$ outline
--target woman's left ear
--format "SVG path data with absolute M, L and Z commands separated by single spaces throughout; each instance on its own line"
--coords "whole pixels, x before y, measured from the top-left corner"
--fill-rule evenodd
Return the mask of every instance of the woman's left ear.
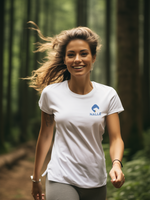
M 93 55 L 92 58 L 92 63 L 94 63 L 96 59 L 96 55 Z

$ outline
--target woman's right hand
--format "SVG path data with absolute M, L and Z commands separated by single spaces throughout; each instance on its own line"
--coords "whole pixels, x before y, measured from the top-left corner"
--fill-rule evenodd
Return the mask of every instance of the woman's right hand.
M 32 195 L 34 199 L 35 200 L 44 200 L 44 194 L 42 194 L 42 186 L 41 182 L 33 182 L 32 187 Z

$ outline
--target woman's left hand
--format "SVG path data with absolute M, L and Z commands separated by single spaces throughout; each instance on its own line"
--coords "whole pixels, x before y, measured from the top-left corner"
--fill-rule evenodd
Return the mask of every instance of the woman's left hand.
M 121 169 L 121 167 L 119 163 L 114 163 L 111 170 L 110 171 L 109 176 L 110 174 L 112 185 L 113 183 L 114 187 L 119 188 L 124 184 L 125 180 L 125 179 L 124 175 Z

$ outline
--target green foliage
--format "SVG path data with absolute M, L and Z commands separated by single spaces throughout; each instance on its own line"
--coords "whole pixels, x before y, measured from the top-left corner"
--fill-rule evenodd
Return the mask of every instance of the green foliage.
M 124 159 L 123 162 L 124 164 L 123 171 L 125 175 L 125 180 L 126 180 L 123 186 L 119 189 L 114 188 L 110 181 L 110 177 L 108 177 L 107 182 L 107 196 L 108 200 L 135 200 L 149 200 L 150 194 L 150 188 L 149 190 L 150 182 L 150 158 L 149 160 L 150 152 L 150 131 L 144 133 L 144 149 L 140 151 L 137 152 L 132 159 L 133 160 L 126 162 Z M 111 162 L 109 154 L 109 145 L 105 144 L 103 147 L 105 152 L 107 173 L 109 174 L 109 172 L 111 168 Z M 129 153 L 125 150 L 125 154 Z
M 0 146 L 0 154 L 4 154 L 10 152 L 13 148 L 12 149 L 12 144 L 9 142 L 4 142 L 2 146 Z
M 15 126 L 17 127 L 13 127 L 11 131 L 11 138 L 12 144 L 16 144 L 14 145 L 19 144 L 20 141 L 19 140 L 20 136 L 19 138 L 20 134 L 20 130 L 19 127 Z
M 150 161 L 149 161 L 144 157 L 140 157 L 140 158 L 126 163 L 124 168 L 123 170 L 125 175 L 126 181 L 123 187 L 113 193 L 113 199 L 118 200 L 123 200 L 121 199 L 127 200 L 131 199 L 135 200 L 149 200 L 150 194 L 149 186 L 150 184 Z
M 39 116 L 38 118 L 34 118 L 30 120 L 28 128 L 28 138 L 36 140 L 38 137 L 39 131 L 40 129 L 41 119 Z
M 150 160 L 150 128 L 148 131 L 144 133 L 144 150 L 146 155 Z

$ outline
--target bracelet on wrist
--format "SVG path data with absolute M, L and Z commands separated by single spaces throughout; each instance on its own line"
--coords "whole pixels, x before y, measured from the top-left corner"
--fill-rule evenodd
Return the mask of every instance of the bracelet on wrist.
M 33 175 L 31 176 L 30 177 L 32 181 L 32 182 L 36 183 L 41 182 L 41 179 L 40 179 L 37 181 L 33 179 Z
M 117 161 L 121 164 L 121 167 L 123 167 L 123 166 L 122 162 L 118 159 L 114 159 L 112 162 L 112 166 L 114 162 Z

